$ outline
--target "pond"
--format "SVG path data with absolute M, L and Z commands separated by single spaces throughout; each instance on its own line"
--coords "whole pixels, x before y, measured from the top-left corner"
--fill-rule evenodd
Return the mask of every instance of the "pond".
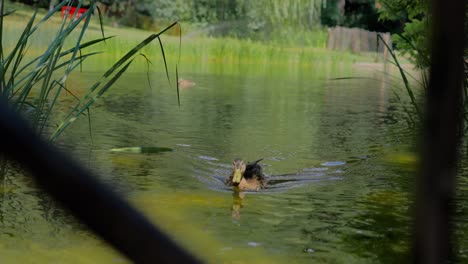
M 321 69 L 307 68 L 295 70 L 280 68 L 255 75 L 255 66 L 247 65 L 242 70 L 226 72 L 200 71 L 183 73 L 181 77 L 194 81 L 196 86 L 181 89 L 179 107 L 175 87 L 169 87 L 163 74 L 151 73 L 151 89 L 145 73 L 128 73 L 91 111 L 91 138 L 87 117 L 81 118 L 60 138 L 59 146 L 97 174 L 185 246 L 211 263 L 282 263 L 286 260 L 292 263 L 371 263 L 407 260 L 409 219 L 408 215 L 411 166 L 397 166 L 386 158 L 408 149 L 411 144 L 406 123 L 398 121 L 403 114 L 394 99 L 385 74 L 374 68 L 364 70 L 355 65 L 320 65 Z M 0 259 L 2 263 L 119 263 L 127 261 L 95 237 L 62 210 L 27 178 L 11 170 L 5 177 L 0 194 Z M 252 161 L 263 158 L 260 163 L 272 180 L 265 190 L 237 195 L 223 185 L 223 181 L 231 172 L 232 161 L 236 158 Z M 96 73 L 84 72 L 72 76 L 69 85 L 79 87 L 98 78 Z M 332 77 L 352 76 L 371 77 L 357 80 L 331 80 Z M 144 147 L 145 154 L 119 149 L 137 146 Z

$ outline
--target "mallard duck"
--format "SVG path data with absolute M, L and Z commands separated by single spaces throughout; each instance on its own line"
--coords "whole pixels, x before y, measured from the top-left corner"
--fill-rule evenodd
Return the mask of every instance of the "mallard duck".
M 233 162 L 233 171 L 230 176 L 226 180 L 226 185 L 234 187 L 235 190 L 258 190 L 265 187 L 266 183 L 266 178 L 262 171 L 262 167 L 257 163 L 263 159 L 260 159 L 251 163 L 245 164 L 243 160 L 239 159 L 235 159 Z

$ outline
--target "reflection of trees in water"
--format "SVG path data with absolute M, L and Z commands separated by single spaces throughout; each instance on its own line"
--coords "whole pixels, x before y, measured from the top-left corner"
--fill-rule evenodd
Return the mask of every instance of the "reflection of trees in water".
M 19 235 L 15 233 L 19 230 L 25 225 L 25 219 L 23 215 L 23 208 L 22 204 L 18 198 L 18 195 L 14 191 L 16 185 L 13 181 L 14 177 L 11 173 L 12 169 L 7 166 L 3 172 L 2 171 L 0 189 L 1 189 L 0 196 L 0 222 L 1 226 L 0 230 L 2 230 L 2 236 L 15 237 Z
M 410 220 L 406 206 L 409 202 L 406 194 L 401 192 L 391 191 L 377 191 L 364 196 L 355 209 L 359 212 L 357 216 L 352 218 L 349 225 L 352 229 L 342 236 L 347 248 L 356 255 L 367 258 L 374 258 L 384 263 L 404 263 L 410 261 L 409 247 L 410 231 Z
M 219 150 L 228 151 L 230 147 L 235 150 L 239 148 L 237 140 L 233 140 L 233 133 L 239 129 L 233 129 L 240 127 L 242 122 L 246 117 L 249 114 L 244 107 L 247 100 L 248 95 L 243 87 L 249 84 L 245 77 L 216 76 L 216 78 L 209 79 L 208 83 L 206 78 L 204 85 L 210 89 L 210 92 L 206 94 L 206 98 L 202 98 L 198 101 L 191 102 L 191 101 L 186 102 L 188 108 L 199 115 L 199 118 L 194 118 L 187 114 L 188 119 L 184 120 L 187 124 L 191 124 L 196 131 L 205 135 L 213 135 L 205 137 L 206 143 Z M 227 146 L 230 142 L 233 146 Z
M 458 252 L 457 256 L 457 260 L 461 263 L 468 263 L 468 205 L 468 192 L 465 190 L 468 190 L 468 162 L 466 159 L 462 159 L 459 165 L 458 174 L 458 179 L 457 177 L 458 184 L 455 199 L 457 206 L 453 216 L 453 221 L 455 248 L 456 252 Z
M 0 187 L 0 228 L 1 232 L 0 236 L 4 236 L 5 238 L 20 239 L 24 236 L 29 238 L 33 236 L 43 237 L 46 231 L 47 237 L 58 236 L 59 232 L 63 231 L 69 227 L 77 226 L 76 222 L 70 217 L 66 213 L 63 209 L 59 208 L 58 204 L 42 191 L 38 189 L 33 180 L 24 175 L 24 171 L 13 165 L 11 165 L 2 176 Z
M 234 114 L 233 116 L 233 110 L 234 106 L 231 104 L 225 104 L 218 107 L 217 108 L 215 113 L 215 117 L 214 119 L 217 126 L 221 128 L 226 132 L 226 130 L 231 130 L 233 125 L 232 121 L 233 121 Z
M 311 148 L 321 155 L 326 154 L 336 160 L 337 154 L 344 159 L 357 156 L 368 155 L 370 151 L 369 146 L 377 144 L 383 144 L 386 140 L 390 139 L 385 131 L 388 131 L 387 122 L 387 109 L 389 106 L 388 87 L 386 83 L 388 82 L 386 75 L 379 72 L 369 76 L 372 70 L 363 72 L 370 77 L 341 80 L 330 80 L 325 83 L 326 88 L 323 91 L 321 103 L 321 107 L 319 110 L 319 118 L 309 119 L 309 121 L 318 131 L 316 139 L 312 143 Z M 337 73 L 336 75 L 346 76 L 347 72 Z M 363 142 L 370 142 L 371 144 L 363 144 Z

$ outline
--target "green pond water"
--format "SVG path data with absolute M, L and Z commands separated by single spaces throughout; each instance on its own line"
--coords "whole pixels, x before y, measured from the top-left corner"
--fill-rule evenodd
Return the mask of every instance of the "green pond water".
M 278 69 L 255 74 L 255 67 L 249 66 L 238 71 L 222 72 L 210 71 L 184 72 L 181 77 L 195 81 L 196 86 L 180 90 L 181 106 L 177 105 L 176 88 L 168 86 L 163 74 L 151 73 L 152 90 L 148 86 L 145 73 L 129 73 L 92 108 L 92 141 L 89 135 L 88 119 L 84 118 L 77 121 L 59 140 L 58 145 L 123 195 L 189 250 L 211 263 L 296 263 L 393 263 L 407 259 L 410 197 L 408 193 L 412 175 L 411 157 L 404 155 L 411 142 L 406 123 L 396 121 L 403 116 L 384 75 L 375 68 L 364 70 L 350 64 L 343 66 L 323 65 L 316 69 Z M 0 263 L 127 263 L 126 259 L 108 247 L 62 210 L 28 178 L 13 170 L 6 175 L 0 190 Z M 264 190 L 237 196 L 223 185 L 223 179 L 230 174 L 232 160 L 239 157 L 251 161 L 261 158 L 265 173 L 271 177 L 270 185 Z M 110 152 L 111 149 L 133 146 L 169 148 L 173 151 L 154 153 Z M 98 78 L 100 74 L 84 72 L 72 76 L 68 84 L 78 87 Z M 335 81 L 329 78 L 352 75 L 372 77 L 368 79 Z

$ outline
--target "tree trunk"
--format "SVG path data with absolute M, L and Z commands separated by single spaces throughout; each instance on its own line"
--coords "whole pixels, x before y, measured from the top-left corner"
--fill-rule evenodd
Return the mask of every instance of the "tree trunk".
M 462 113 L 463 61 L 465 1 L 453 1 L 449 4 L 443 0 L 432 0 L 432 16 L 433 20 L 432 29 L 432 44 L 430 78 L 427 92 L 426 111 L 422 148 L 422 160 L 419 174 L 416 201 L 414 245 L 413 251 L 415 263 L 449 263 L 456 262 L 455 253 L 453 246 L 452 217 L 454 209 L 455 178 L 458 159 L 458 148 L 461 136 L 460 129 L 463 124 Z
M 54 4 L 55 0 L 50 0 L 49 7 L 49 12 L 51 12 L 54 8 Z

